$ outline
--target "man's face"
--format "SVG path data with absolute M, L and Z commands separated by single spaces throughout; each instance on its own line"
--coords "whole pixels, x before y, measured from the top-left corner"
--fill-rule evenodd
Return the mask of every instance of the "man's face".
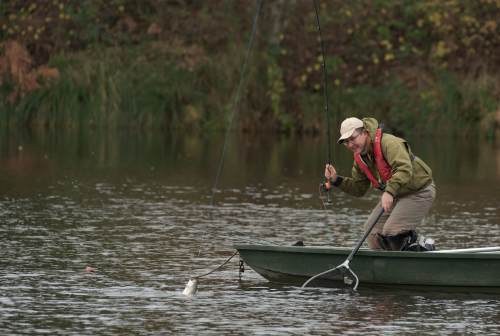
M 355 156 L 360 154 L 364 151 L 366 144 L 367 138 L 367 134 L 366 130 L 362 130 L 361 133 L 359 131 L 355 131 L 353 135 L 349 138 L 345 140 L 344 141 L 349 149 L 354 152 Z

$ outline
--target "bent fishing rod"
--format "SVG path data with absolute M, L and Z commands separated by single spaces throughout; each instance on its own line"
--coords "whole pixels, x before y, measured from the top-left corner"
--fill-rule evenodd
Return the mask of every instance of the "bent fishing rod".
M 329 118 L 328 90 L 327 81 L 326 66 L 326 62 L 324 54 L 323 43 L 321 32 L 319 17 L 315 0 L 313 0 L 313 4 L 316 18 L 318 31 L 321 54 L 323 73 L 324 86 L 325 108 L 326 133 L 327 149 L 327 165 L 331 165 L 330 146 Z M 319 186 L 323 188 L 323 192 L 327 195 L 327 199 L 328 203 L 332 203 L 331 193 L 332 187 L 331 183 L 327 183 L 325 176 L 323 178 L 323 183 Z M 329 231 L 328 222 L 327 218 L 325 218 L 325 225 L 330 245 L 332 245 L 331 239 Z M 332 222 L 337 230 L 341 237 L 345 240 L 336 227 L 332 219 Z M 328 212 L 325 205 L 325 210 L 329 218 Z
M 329 120 L 329 113 L 328 94 L 327 77 L 326 70 L 326 62 L 324 54 L 323 43 L 321 32 L 319 17 L 315 0 L 313 0 L 313 4 L 316 18 L 318 31 L 321 54 L 323 74 L 324 86 L 325 110 L 326 131 L 327 151 L 327 165 L 331 165 L 330 152 L 330 143 Z M 331 203 L 331 192 L 332 186 L 324 179 L 322 186 L 324 192 L 328 197 L 328 203 Z
M 326 73 L 326 61 L 324 56 L 323 43 L 320 25 L 319 18 L 316 5 L 315 0 L 313 0 L 313 5 L 314 7 L 317 24 L 321 54 L 322 62 L 323 74 L 324 86 L 325 108 L 326 127 L 327 143 L 327 164 L 331 165 L 330 156 L 330 143 L 329 120 L 329 112 L 328 95 L 328 91 Z

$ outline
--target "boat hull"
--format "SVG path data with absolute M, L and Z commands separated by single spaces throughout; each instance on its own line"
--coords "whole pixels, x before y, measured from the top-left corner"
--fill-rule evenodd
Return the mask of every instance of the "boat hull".
M 361 284 L 459 287 L 483 287 L 500 288 L 500 254 L 457 253 L 428 253 L 360 250 L 351 262 L 349 266 L 357 276 Z M 298 284 L 302 285 L 309 278 L 317 274 L 336 267 L 344 262 L 351 251 L 345 248 L 264 246 L 243 244 L 234 244 L 233 247 L 238 250 L 245 263 L 262 276 L 269 281 L 279 283 Z M 334 286 L 335 280 L 329 280 Z

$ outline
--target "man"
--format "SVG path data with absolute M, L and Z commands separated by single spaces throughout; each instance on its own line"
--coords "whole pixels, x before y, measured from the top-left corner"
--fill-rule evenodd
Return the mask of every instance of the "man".
M 378 125 L 377 121 L 372 118 L 359 119 L 355 118 L 348 118 L 341 125 L 339 144 L 343 144 L 353 152 L 355 159 L 352 170 L 352 177 L 340 177 L 332 165 L 326 165 L 325 176 L 332 184 L 348 194 L 358 197 L 364 196 L 371 185 L 383 192 L 381 199 L 364 225 L 365 232 L 383 206 L 385 211 L 367 238 L 369 249 L 381 249 L 380 238 L 378 240 L 376 234 L 380 233 L 384 235 L 413 230 L 419 225 L 433 203 L 436 192 L 436 188 L 432 178 L 432 171 L 421 159 L 413 155 L 409 146 L 405 140 L 389 134 L 382 133 L 383 124 Z M 399 244 L 393 240 L 390 243 L 392 250 L 399 250 L 402 245 L 402 239 Z

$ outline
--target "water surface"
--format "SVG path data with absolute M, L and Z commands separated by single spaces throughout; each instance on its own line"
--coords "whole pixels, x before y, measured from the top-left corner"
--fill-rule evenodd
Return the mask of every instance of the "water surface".
M 224 144 L 224 136 L 193 136 L 148 132 L 79 130 L 35 132 L 4 130 L 0 136 L 0 208 L 2 219 L 0 226 L 0 249 L 2 264 L 0 271 L 0 335 L 103 335 L 220 334 L 262 335 L 343 334 L 500 334 L 500 294 L 406 289 L 363 289 L 354 293 L 337 289 L 302 290 L 296 287 L 269 283 L 248 267 L 239 283 L 236 257 L 223 269 L 201 280 L 198 294 L 191 297 L 180 295 L 190 276 L 208 272 L 233 254 L 232 244 L 238 240 L 210 234 L 205 235 L 200 255 L 201 232 L 167 224 L 172 223 L 203 228 L 207 216 Z M 328 234 L 318 188 L 326 160 L 325 139 L 320 137 L 247 136 L 235 134 L 229 140 L 210 212 L 209 229 L 251 239 L 264 239 L 287 246 L 301 239 L 308 245 L 342 246 L 343 242 L 330 223 Z M 440 249 L 492 246 L 500 246 L 500 147 L 491 142 L 441 140 L 410 140 L 413 151 L 433 168 L 437 189 L 436 202 L 418 230 L 420 234 L 432 237 Z M 362 234 L 362 225 L 381 196 L 376 190 L 370 191 L 364 198 L 356 199 L 337 190 L 328 209 L 337 226 L 350 245 L 355 245 Z M 344 176 L 349 174 L 353 159 L 347 150 L 332 144 L 332 162 Z M 94 267 L 96 274 L 83 274 L 86 266 Z M 145 221 L 136 217 L 152 218 L 157 221 Z

